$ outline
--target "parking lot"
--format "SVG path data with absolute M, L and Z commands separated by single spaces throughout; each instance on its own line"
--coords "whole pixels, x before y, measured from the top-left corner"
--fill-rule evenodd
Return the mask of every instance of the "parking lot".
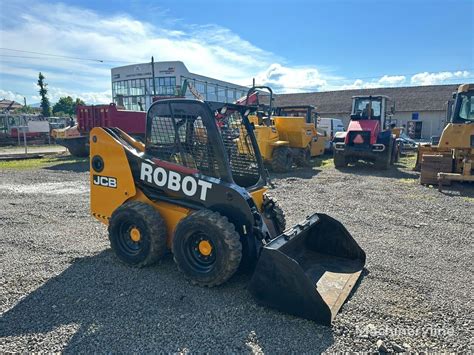
M 367 253 L 367 263 L 360 283 L 330 328 L 257 305 L 245 288 L 251 275 L 239 274 L 222 286 L 209 289 L 192 286 L 181 276 L 169 255 L 156 266 L 139 269 L 127 267 L 116 259 L 109 246 L 106 228 L 89 215 L 88 164 L 87 160 L 75 160 L 66 155 L 33 163 L 0 165 L 0 237 L 1 291 L 0 352 L 55 351 L 80 352 L 150 352 L 160 350 L 164 352 L 267 352 L 378 351 L 472 351 L 472 274 L 474 185 L 454 185 L 443 192 L 418 184 L 418 173 L 412 172 L 406 159 L 388 171 L 378 171 L 363 163 L 340 171 L 335 169 L 330 159 L 315 161 L 313 167 L 299 169 L 291 173 L 273 175 L 274 189 L 270 191 L 286 212 L 288 227 L 314 212 L 326 213 L 341 221 Z

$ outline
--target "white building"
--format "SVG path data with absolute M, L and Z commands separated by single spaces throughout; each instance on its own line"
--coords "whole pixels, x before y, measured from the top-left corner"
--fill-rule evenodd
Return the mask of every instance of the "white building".
M 210 101 L 227 102 L 233 102 L 237 99 L 247 94 L 248 88 L 243 86 L 207 77 L 189 72 L 183 62 L 179 61 L 172 61 L 168 62 L 154 62 L 155 86 L 155 90 L 156 96 L 171 96 L 176 94 L 186 78 L 193 88 L 194 87 L 204 100 Z M 111 69 L 112 91 L 113 101 L 118 104 L 122 103 L 127 110 L 145 110 L 151 105 L 154 94 L 153 79 L 153 75 L 151 63 L 143 63 L 113 68 Z M 194 96 L 189 89 L 186 92 L 186 97 L 193 98 Z

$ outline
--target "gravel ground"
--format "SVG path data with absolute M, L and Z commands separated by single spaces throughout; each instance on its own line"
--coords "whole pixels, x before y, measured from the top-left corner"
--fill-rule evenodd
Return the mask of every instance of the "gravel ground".
M 49 168 L 0 170 L 1 290 L 0 353 L 33 351 L 102 352 L 227 352 L 255 352 L 388 351 L 472 351 L 472 303 L 474 186 L 460 185 L 442 193 L 417 184 L 417 174 L 399 167 L 386 172 L 378 172 L 362 164 L 339 172 L 332 167 L 305 169 L 274 177 L 275 188 L 272 192 L 286 211 L 289 226 L 312 212 L 324 212 L 338 219 L 344 224 L 367 253 L 366 269 L 359 286 L 337 316 L 332 327 L 326 327 L 256 305 L 246 288 L 250 275 L 237 275 L 224 285 L 214 289 L 204 289 L 189 285 L 178 272 L 170 256 L 158 265 L 138 270 L 120 264 L 110 250 L 105 227 L 89 216 L 87 163 L 59 164 Z

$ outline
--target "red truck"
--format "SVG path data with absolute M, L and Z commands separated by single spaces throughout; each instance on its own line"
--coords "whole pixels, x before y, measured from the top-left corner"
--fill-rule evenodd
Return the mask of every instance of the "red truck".
M 136 111 L 118 110 L 116 104 L 112 103 L 108 105 L 77 106 L 76 111 L 77 121 L 77 125 L 61 129 L 57 129 L 53 130 L 52 135 L 57 143 L 67 148 L 72 156 L 85 157 L 89 155 L 89 132 L 95 127 L 118 127 L 130 135 L 143 140 L 145 132 L 146 112 L 142 111 Z

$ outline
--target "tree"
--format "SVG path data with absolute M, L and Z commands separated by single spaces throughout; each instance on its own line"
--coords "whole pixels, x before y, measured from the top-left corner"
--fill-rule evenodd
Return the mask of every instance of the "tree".
M 61 97 L 57 103 L 53 106 L 53 110 L 52 110 L 55 115 L 59 115 L 59 113 L 62 113 L 71 116 L 75 115 L 76 111 L 76 106 L 81 105 L 85 105 L 84 101 L 79 98 L 74 99 L 70 96 L 65 96 L 67 97 Z
M 22 113 L 28 114 L 32 114 L 35 113 L 35 109 L 32 107 L 28 105 L 25 105 L 23 106 L 17 110 L 17 112 Z
M 51 108 L 49 100 L 47 96 L 47 85 L 44 81 L 45 77 L 44 76 L 40 71 L 39 73 L 39 77 L 37 85 L 40 87 L 39 93 L 41 97 L 41 104 L 40 104 L 42 111 L 42 115 L 45 117 L 49 117 L 51 113 Z

